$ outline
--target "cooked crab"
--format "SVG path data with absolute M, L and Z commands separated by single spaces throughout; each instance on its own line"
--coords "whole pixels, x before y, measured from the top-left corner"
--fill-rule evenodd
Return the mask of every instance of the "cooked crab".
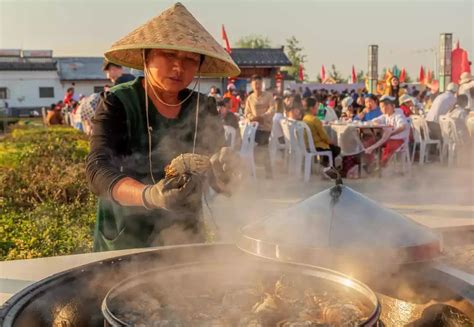
M 165 177 L 170 178 L 175 177 L 186 174 L 199 175 L 204 175 L 210 168 L 210 160 L 208 156 L 196 154 L 186 153 L 180 155 L 172 160 L 170 164 L 165 168 Z

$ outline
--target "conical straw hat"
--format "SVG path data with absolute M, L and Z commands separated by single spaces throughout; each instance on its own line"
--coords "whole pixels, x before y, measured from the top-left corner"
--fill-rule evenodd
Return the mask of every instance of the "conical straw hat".
M 143 70 L 143 49 L 163 49 L 187 51 L 205 55 L 205 59 L 201 67 L 201 76 L 218 77 L 232 77 L 240 74 L 240 70 L 231 57 L 179 1 L 173 6 L 152 19 L 112 45 L 110 49 L 105 52 L 105 57 L 111 62 L 128 67 Z

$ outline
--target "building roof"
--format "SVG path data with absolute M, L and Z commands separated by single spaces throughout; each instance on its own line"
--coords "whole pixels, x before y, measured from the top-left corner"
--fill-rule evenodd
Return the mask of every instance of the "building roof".
M 10 61 L 12 62 L 4 61 L 0 61 L 0 71 L 56 71 L 57 67 L 55 61 L 45 62 L 39 62 L 17 61 Z
M 284 48 L 283 47 L 279 48 L 264 48 L 260 49 L 250 48 L 233 48 L 230 55 L 239 67 L 270 67 L 291 66 L 292 64 L 284 52 Z
M 106 80 L 107 78 L 102 70 L 103 58 L 99 57 L 58 57 L 54 59 L 58 61 L 58 73 L 61 80 Z

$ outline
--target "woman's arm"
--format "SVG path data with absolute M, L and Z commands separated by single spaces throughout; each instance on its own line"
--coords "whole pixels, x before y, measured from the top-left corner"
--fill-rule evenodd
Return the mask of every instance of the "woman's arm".
M 125 177 L 116 182 L 112 190 L 112 197 L 115 201 L 124 206 L 144 206 L 143 197 L 143 192 L 146 187 L 145 185 L 129 177 Z
M 86 169 L 86 174 L 89 186 L 92 192 L 98 196 L 113 199 L 120 203 L 126 203 L 130 201 L 135 204 L 138 201 L 126 200 L 121 196 L 129 193 L 134 194 L 140 190 L 135 183 L 130 182 L 131 178 L 124 174 L 121 170 L 121 160 L 122 156 L 127 154 L 127 148 L 128 141 L 125 109 L 117 97 L 110 93 L 105 93 L 102 97 L 97 107 L 93 121 L 93 132 L 91 136 L 90 148 L 90 152 L 87 158 Z M 114 189 L 119 182 L 121 182 L 118 188 Z

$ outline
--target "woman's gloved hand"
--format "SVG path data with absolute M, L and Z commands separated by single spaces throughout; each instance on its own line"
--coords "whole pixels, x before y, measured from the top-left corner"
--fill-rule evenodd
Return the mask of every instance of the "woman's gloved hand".
M 171 211 L 179 211 L 188 210 L 200 203 L 202 192 L 202 179 L 198 176 L 186 174 L 175 177 L 162 179 L 154 185 L 151 185 L 145 188 L 142 195 L 144 206 L 149 209 L 155 209 L 159 208 Z
M 216 192 L 230 195 L 232 188 L 241 180 L 242 166 L 242 162 L 239 155 L 229 147 L 224 147 L 210 158 L 211 168 L 210 185 Z

